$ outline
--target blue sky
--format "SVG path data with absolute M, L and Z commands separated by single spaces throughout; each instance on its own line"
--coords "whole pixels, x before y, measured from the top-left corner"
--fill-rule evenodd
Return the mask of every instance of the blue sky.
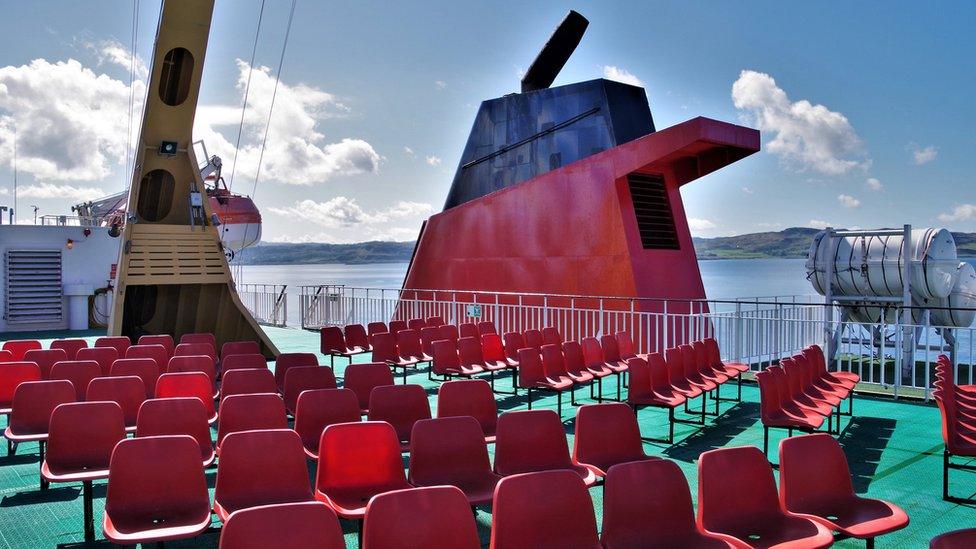
M 715 236 L 829 223 L 838 226 L 944 225 L 953 230 L 976 231 L 975 155 L 976 67 L 971 27 L 976 18 L 974 5 L 873 2 L 804 4 L 771 2 L 429 2 L 424 4 L 377 2 L 318 2 L 299 0 L 256 199 L 263 212 L 265 240 L 350 242 L 371 239 L 411 240 L 425 216 L 440 210 L 479 101 L 518 90 L 519 76 L 569 7 L 590 19 L 588 33 L 555 84 L 601 77 L 636 79 L 645 87 L 658 129 L 701 115 L 761 128 L 764 151 L 685 187 L 682 191 L 695 234 Z M 30 204 L 49 214 L 61 213 L 80 198 L 124 188 L 132 3 L 117 1 L 5 3 L 0 26 L 0 204 L 12 203 L 12 128 L 21 129 L 20 219 L 30 219 Z M 219 0 L 214 16 L 195 135 L 231 163 L 260 0 Z M 267 0 L 234 190 L 250 193 L 290 2 Z M 136 67 L 150 56 L 159 3 L 141 2 Z M 133 95 L 145 93 L 137 80 Z

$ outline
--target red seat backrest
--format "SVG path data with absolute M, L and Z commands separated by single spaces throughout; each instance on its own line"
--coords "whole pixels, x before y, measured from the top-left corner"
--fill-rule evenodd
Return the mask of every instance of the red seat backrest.
M 93 346 L 94 348 L 109 347 L 116 349 L 119 357 L 120 358 L 124 357 L 126 351 L 131 344 L 131 342 L 129 338 L 125 336 L 105 336 L 97 338 Z
M 290 368 L 297 367 L 318 366 L 319 364 L 317 355 L 313 353 L 280 353 L 276 359 L 274 375 L 279 391 L 283 391 L 285 379 L 287 372 Z
M 273 375 L 268 369 L 237 369 L 226 372 L 222 379 L 220 390 L 220 397 L 222 400 L 229 396 L 240 394 L 273 393 L 277 393 L 278 388 Z
M 155 334 L 153 335 L 144 335 L 139 337 L 138 341 L 138 345 L 152 345 L 156 344 L 161 345 L 166 349 L 167 357 L 166 355 L 167 360 L 174 355 L 175 348 L 175 344 L 172 336 L 168 334 Z
M 261 506 L 239 510 L 232 515 L 220 530 L 220 549 L 259 549 L 269 547 L 317 547 L 323 549 L 345 549 L 343 533 L 335 512 L 322 502 L 298 502 Z
M 138 359 L 119 359 L 113 362 L 110 371 L 110 376 L 137 376 L 142 380 L 146 391 L 147 398 L 154 398 L 156 383 L 160 374 L 154 359 L 140 358 Z
M 103 401 L 99 402 L 79 402 L 62 404 L 56 407 L 51 414 L 45 462 L 50 472 L 57 475 L 105 470 L 106 477 L 112 453 L 117 443 L 125 437 L 125 427 L 122 408 L 114 402 Z
M 309 501 L 314 499 L 301 440 L 296 432 L 285 427 L 279 428 L 268 427 L 264 430 L 253 430 L 233 432 L 226 435 L 220 445 L 220 454 L 214 496 L 214 501 L 229 512 L 264 505 Z
M 136 437 L 144 437 L 170 435 L 187 435 L 192 437 L 198 444 L 202 458 L 205 462 L 213 457 L 214 451 L 210 427 L 208 423 L 208 411 L 199 398 L 177 397 L 146 400 L 139 409 L 137 420 Z
M 75 400 L 80 401 L 84 401 L 90 381 L 102 375 L 101 368 L 97 362 L 91 360 L 73 361 L 68 361 L 59 361 L 52 366 L 50 378 L 55 380 L 62 379 L 67 380 L 72 383 L 75 393 Z
M 13 354 L 11 351 L 7 350 L 0 349 L 0 364 L 5 363 L 12 362 L 16 362 L 13 358 Z
M 76 357 L 79 350 L 88 347 L 87 341 L 83 339 L 57 339 L 52 341 L 49 348 L 52 349 L 61 349 L 65 351 L 68 357 L 68 360 L 76 360 Z
M 401 330 L 407 329 L 408 325 L 406 321 L 400 320 L 391 320 L 389 324 L 389 332 L 395 335 Z
M 409 329 L 418 331 L 423 328 L 427 326 L 426 320 L 421 318 L 415 318 L 408 321 L 407 325 Z
M 353 324 L 344 326 L 344 336 L 347 346 L 351 349 L 356 348 L 367 349 L 369 346 L 369 339 L 365 328 L 360 324 Z
M 694 512 L 688 483 L 681 469 L 673 461 L 661 459 L 624 463 L 611 467 L 605 478 L 602 533 L 601 540 L 606 548 L 639 546 L 643 541 L 652 539 L 663 547 L 678 546 L 678 540 L 686 543 L 689 537 L 697 535 Z
M 471 337 L 478 338 L 480 337 L 480 333 L 476 324 L 472 323 L 462 323 L 458 326 L 459 334 L 459 338 Z
M 186 333 L 181 335 L 180 339 L 180 343 L 192 344 L 195 343 L 208 343 L 216 349 L 216 339 L 213 333 Z
M 262 354 L 235 354 L 224 356 L 221 362 L 221 371 L 224 372 L 235 369 L 268 369 L 267 359 Z
M 137 422 L 138 414 L 141 406 L 146 399 L 145 386 L 141 378 L 134 376 L 118 376 L 116 377 L 99 377 L 94 379 L 89 383 L 86 395 L 86 401 L 112 401 L 119 405 L 123 414 L 123 420 L 126 427 L 135 427 Z
M 498 414 L 497 405 L 489 383 L 480 379 L 464 379 L 449 381 L 441 384 L 438 390 L 437 407 L 437 417 L 470 416 L 477 420 L 485 436 L 493 436 L 496 432 Z
M 11 404 L 15 390 L 21 383 L 41 380 L 40 368 L 33 362 L 8 362 L 0 365 L 0 410 L 9 408 Z
M 363 546 L 372 549 L 398 549 L 403 547 L 406 538 L 413 547 L 443 547 L 457 549 L 478 549 L 480 545 L 475 521 L 464 493 L 455 486 L 433 486 L 392 491 L 375 496 L 368 503 L 363 529 Z
M 399 358 L 396 341 L 396 336 L 388 332 L 383 332 L 372 335 L 371 342 L 373 348 L 372 355 L 373 362 L 397 362 Z
M 605 335 L 600 338 L 600 344 L 605 363 L 618 363 L 621 359 L 621 355 L 618 347 L 616 338 L 612 335 Z
M 497 330 L 493 321 L 482 321 L 477 323 L 479 333 L 483 336 L 489 334 L 498 334 Z
M 317 455 L 321 434 L 324 428 L 331 424 L 353 422 L 359 422 L 361 418 L 359 402 L 357 396 L 351 389 L 321 389 L 305 390 L 299 395 L 295 411 L 294 429 L 299 435 L 306 450 Z
M 575 374 L 579 374 L 586 371 L 586 365 L 581 345 L 575 341 L 567 341 L 562 344 L 563 355 L 567 372 Z
M 380 333 L 385 333 L 390 331 L 384 322 L 369 322 L 367 328 L 368 334 L 371 340 L 373 335 Z
M 91 360 L 98 363 L 101 371 L 101 375 L 109 376 L 112 363 L 120 357 L 117 350 L 113 347 L 92 347 L 79 349 L 74 360 Z
M 23 360 L 36 363 L 40 369 L 42 379 L 50 379 L 51 369 L 56 362 L 68 360 L 67 353 L 62 349 L 31 349 L 24 352 Z
M 389 424 L 382 421 L 367 422 L 334 424 L 326 427 L 322 433 L 319 446 L 320 452 L 315 484 L 317 491 L 325 493 L 341 493 L 350 497 L 359 495 L 364 504 L 372 495 L 407 486 L 396 430 Z
M 418 358 L 417 359 L 423 358 L 423 352 L 419 332 L 413 329 L 405 329 L 396 333 L 396 342 L 399 356 L 404 359 Z
M 426 319 L 425 324 L 428 327 L 432 327 L 439 328 L 440 326 L 445 324 L 443 317 L 439 316 L 433 316 Z
M 216 367 L 215 362 L 212 357 L 205 355 L 178 355 L 171 358 L 166 369 L 167 373 L 194 372 L 201 372 L 206 374 L 211 381 L 214 388 L 216 388 Z
M 503 337 L 504 347 L 506 355 L 510 360 L 517 361 L 518 359 L 518 351 L 527 347 L 523 335 L 517 332 L 504 333 Z
M 298 398 L 302 391 L 317 389 L 333 389 L 337 387 L 334 371 L 329 366 L 300 366 L 289 369 L 285 377 L 283 395 L 286 408 L 290 413 L 294 413 Z
M 32 350 L 39 350 L 43 348 L 40 342 L 36 340 L 9 340 L 3 343 L 2 349 L 10 352 L 12 361 L 20 361 L 25 359 L 25 353 Z
M 518 351 L 518 357 L 519 367 L 518 372 L 519 386 L 524 387 L 529 387 L 541 382 L 545 382 L 545 374 L 541 356 L 539 350 L 534 348 L 523 348 Z
M 222 443 L 229 434 L 242 431 L 276 429 L 288 429 L 284 403 L 278 394 L 264 394 L 245 394 L 228 396 L 221 403 L 216 444 L 222 461 L 223 457 Z
M 552 344 L 561 345 L 563 342 L 562 336 L 558 330 L 554 327 L 549 327 L 543 328 L 542 333 L 543 340 L 545 344 Z
M 582 479 L 573 471 L 547 471 L 539 473 L 516 475 L 502 479 L 496 489 L 493 502 L 493 524 L 490 543 L 493 549 L 519 549 L 531 547 L 548 547 L 599 548 L 594 511 L 591 497 Z
M 658 353 L 652 353 L 648 355 L 647 362 L 650 373 L 651 386 L 652 390 L 659 390 L 665 393 L 671 392 L 672 388 L 670 382 L 670 376 L 667 364 L 662 354 Z M 631 360 L 641 360 L 639 357 Z
M 481 338 L 481 351 L 484 362 L 488 364 L 507 363 L 507 358 L 501 336 L 493 333 L 483 334 Z
M 542 353 L 543 369 L 546 376 L 555 379 L 568 374 L 561 346 L 557 344 L 544 344 L 541 349 Z
M 578 409 L 576 418 L 573 457 L 575 462 L 593 465 L 605 472 L 613 465 L 646 458 L 641 439 L 640 431 L 634 411 L 625 403 L 586 404 Z
M 134 530 L 158 528 L 158 523 L 170 520 L 189 520 L 202 521 L 210 516 L 210 499 L 197 442 L 189 435 L 166 436 L 126 439 L 119 442 L 112 454 L 105 504 L 106 520 L 125 524 L 127 529 Z
M 124 358 L 128 359 L 141 358 L 151 359 L 155 361 L 160 373 L 165 373 L 169 360 L 170 356 L 165 347 L 159 344 L 152 344 L 150 345 L 138 345 L 130 346 L 127 350 Z
M 765 517 L 781 515 L 775 482 L 770 464 L 759 448 L 750 446 L 723 448 L 707 451 L 700 455 L 698 463 L 698 513 L 697 522 L 700 528 L 715 532 L 729 531 L 732 525 L 741 529 L 743 521 L 758 521 Z
M 207 412 L 208 418 L 213 419 L 217 414 L 213 403 L 212 384 L 207 375 L 201 372 L 182 372 L 180 373 L 168 373 L 160 375 L 155 386 L 155 398 L 195 397 L 201 400 Z
M 855 497 L 849 466 L 845 455 L 837 440 L 827 433 L 814 434 L 791 437 L 781 440 L 779 447 L 780 469 L 780 502 L 785 509 L 798 512 L 805 512 L 810 502 L 823 501 L 840 501 Z
M 449 485 L 468 479 L 472 479 L 491 473 L 491 466 L 483 432 L 478 422 L 472 417 L 456 416 L 433 419 L 419 420 L 414 424 L 411 439 L 408 480 L 411 484 L 424 486 Z
M 335 353 L 344 353 L 349 351 L 341 328 L 334 326 L 323 327 L 320 331 L 320 352 L 327 355 Z
M 449 373 L 455 373 L 460 370 L 461 360 L 455 344 L 448 340 L 439 340 L 432 343 L 432 349 L 434 354 L 431 368 L 434 373 L 440 375 L 445 375 Z
M 542 345 L 544 344 L 544 340 L 541 331 L 534 329 L 530 329 L 523 332 L 524 341 L 526 346 L 540 351 Z
M 429 356 L 433 356 L 433 342 L 441 339 L 441 332 L 440 327 L 428 327 L 421 328 L 420 335 L 423 352 Z
M 356 395 L 359 409 L 368 410 L 371 392 L 375 387 L 395 384 L 393 373 L 388 365 L 378 362 L 371 363 L 350 364 L 344 371 L 343 387 L 352 391 Z
M 221 360 L 231 355 L 246 354 L 262 354 L 259 343 L 255 341 L 234 341 L 232 342 L 227 342 L 222 345 L 220 351 L 220 356 Z
M 624 360 L 635 357 L 636 355 L 633 340 L 628 332 L 618 332 L 614 335 L 620 358 Z
M 687 379 L 687 374 L 684 367 L 684 358 L 679 347 L 674 347 L 665 349 L 664 356 L 669 375 L 669 379 L 673 382 L 675 382 Z
M 585 364 L 587 368 L 593 368 L 602 367 L 605 363 L 603 351 L 599 341 L 593 337 L 587 337 L 581 340 L 581 346 L 583 351 Z
M 450 325 L 446 324 L 439 327 L 440 331 L 440 339 L 448 340 L 456 343 L 460 336 L 458 328 L 456 325 Z
M 210 357 L 213 362 L 217 363 L 217 354 L 214 346 L 209 343 L 201 342 L 195 343 L 180 343 L 174 350 L 173 356 L 194 356 L 201 355 Z
M 558 415 L 554 410 L 522 410 L 503 413 L 498 420 L 494 468 L 497 473 L 505 475 L 572 467 L 565 431 Z
M 421 385 L 411 384 L 404 385 L 387 385 L 374 388 L 371 393 L 368 417 L 370 421 L 385 421 L 391 424 L 396 431 L 400 441 L 409 442 L 414 423 L 419 420 L 432 418 L 427 393 Z
M 47 433 L 51 414 L 58 405 L 75 401 L 75 391 L 70 382 L 65 380 L 45 380 L 19 383 L 14 393 L 11 406 L 12 410 L 8 420 L 8 427 L 11 433 L 18 436 L 28 436 L 41 435 Z
M 457 343 L 458 354 L 461 365 L 466 366 L 482 366 L 486 363 L 482 353 L 482 343 L 480 337 L 460 337 Z

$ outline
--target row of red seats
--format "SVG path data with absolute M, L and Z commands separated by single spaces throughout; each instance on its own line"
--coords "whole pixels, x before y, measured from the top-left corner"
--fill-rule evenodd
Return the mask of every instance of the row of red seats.
M 40 340 L 7 340 L 0 348 L 0 362 L 7 362 L 27 360 L 26 353 L 38 350 L 44 350 Z M 77 356 L 83 349 L 91 349 L 85 339 L 55 339 L 49 345 L 49 350 L 59 350 L 64 351 L 66 356 L 65 360 L 85 359 Z M 119 355 L 115 358 L 124 358 L 129 347 L 133 346 L 130 338 L 123 336 L 107 336 L 97 338 L 92 348 L 114 348 Z M 172 336 L 165 334 L 145 335 L 139 337 L 137 345 L 161 345 L 166 349 L 167 359 L 175 354 L 176 345 Z M 181 336 L 179 344 L 208 344 L 216 350 L 216 337 L 211 333 L 186 333 Z M 243 354 L 236 347 L 236 342 L 226 342 L 221 348 L 220 356 L 226 356 L 232 354 Z M 216 360 L 218 355 L 214 354 Z
M 848 372 L 827 372 L 825 358 L 819 346 L 811 346 L 790 358 L 782 359 L 779 364 L 756 374 L 756 379 L 760 389 L 760 411 L 764 432 L 764 453 L 768 453 L 768 437 L 770 428 L 787 429 L 789 434 L 794 430 L 810 432 L 820 429 L 826 418 L 828 432 L 833 432 L 833 417 L 836 409 L 836 425 L 838 433 L 840 429 L 841 402 L 853 398 L 853 391 L 859 380 L 858 375 Z
M 947 501 L 971 502 L 971 500 L 949 496 L 949 469 L 976 471 L 976 467 L 967 462 L 976 456 L 976 385 L 957 385 L 953 365 L 947 356 L 939 355 L 935 367 L 934 396 L 940 410 L 942 425 L 942 437 L 945 446 L 943 452 L 943 499 Z M 951 460 L 953 456 L 966 458 L 967 463 L 956 463 Z

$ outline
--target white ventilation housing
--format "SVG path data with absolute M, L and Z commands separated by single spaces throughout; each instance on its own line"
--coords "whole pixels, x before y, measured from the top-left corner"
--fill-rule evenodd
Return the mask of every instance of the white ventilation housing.
M 4 317 L 8 325 L 61 322 L 63 318 L 62 273 L 62 264 L 61 249 L 53 250 L 7 250 L 5 254 L 5 300 Z

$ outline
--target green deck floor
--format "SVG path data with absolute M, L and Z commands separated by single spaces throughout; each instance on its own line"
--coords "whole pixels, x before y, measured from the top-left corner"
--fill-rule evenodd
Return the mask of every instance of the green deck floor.
M 976 506 L 945 503 L 941 498 L 941 431 L 939 413 L 934 405 L 860 397 L 856 399 L 853 418 L 844 417 L 840 439 L 850 463 L 856 492 L 864 495 L 886 499 L 900 505 L 911 516 L 911 524 L 905 529 L 878 539 L 878 547 L 926 547 L 930 538 L 945 531 L 976 526 Z M 38 490 L 37 444 L 23 444 L 13 458 L 6 455 L 5 444 L 0 459 L 0 545 L 7 547 L 42 547 L 83 545 L 81 485 L 53 485 L 46 493 Z M 722 403 L 721 415 L 702 427 L 677 424 L 675 446 L 645 444 L 646 452 L 676 461 L 685 472 L 694 495 L 696 491 L 696 459 L 702 451 L 728 446 L 762 444 L 762 429 L 759 420 L 758 390 L 753 384 L 745 383 L 742 403 Z M 268 332 L 282 352 L 318 352 L 318 334 L 298 330 L 268 328 Z M 666 437 L 667 415 L 664 410 L 643 409 L 638 416 L 644 436 Z M 952 494 L 961 497 L 976 496 L 976 474 L 953 470 Z M 100 529 L 105 492 L 104 481 L 95 484 L 96 545 L 107 546 Z M 217 530 L 191 540 L 166 543 L 173 547 L 217 547 Z M 431 407 L 436 411 L 436 386 L 429 382 L 423 369 L 409 376 L 409 382 L 424 384 L 431 397 Z M 499 412 L 526 408 L 525 398 L 498 395 Z M 487 509 L 478 509 L 477 522 L 483 545 L 487 546 L 491 516 Z M 562 412 L 569 443 L 572 448 L 575 409 L 567 404 Z M 602 514 L 602 487 L 590 489 L 599 525 Z M 357 547 L 354 524 L 343 522 L 348 548 Z M 555 408 L 555 396 L 536 401 L 532 408 Z M 863 542 L 848 540 L 838 542 L 837 547 L 863 547 Z M 216 467 L 205 471 L 212 491 L 215 480 Z M 336 374 L 341 380 L 346 360 L 336 360 Z M 785 433 L 774 429 L 770 445 L 774 447 Z M 604 384 L 605 395 L 616 391 L 612 382 Z M 734 387 L 725 387 L 723 395 L 734 396 Z M 310 479 L 314 482 L 314 464 L 309 464 Z M 369 355 L 362 355 L 356 361 L 368 361 Z M 86 332 L 91 341 L 99 334 Z M 327 358 L 319 357 L 323 364 L 330 364 Z M 3 334 L 0 338 L 9 339 L 12 334 Z M 64 334 L 44 334 L 54 338 Z M 587 389 L 578 391 L 581 398 Z M 220 527 L 215 518 L 213 528 Z M 777 461 L 774 451 L 770 458 Z

